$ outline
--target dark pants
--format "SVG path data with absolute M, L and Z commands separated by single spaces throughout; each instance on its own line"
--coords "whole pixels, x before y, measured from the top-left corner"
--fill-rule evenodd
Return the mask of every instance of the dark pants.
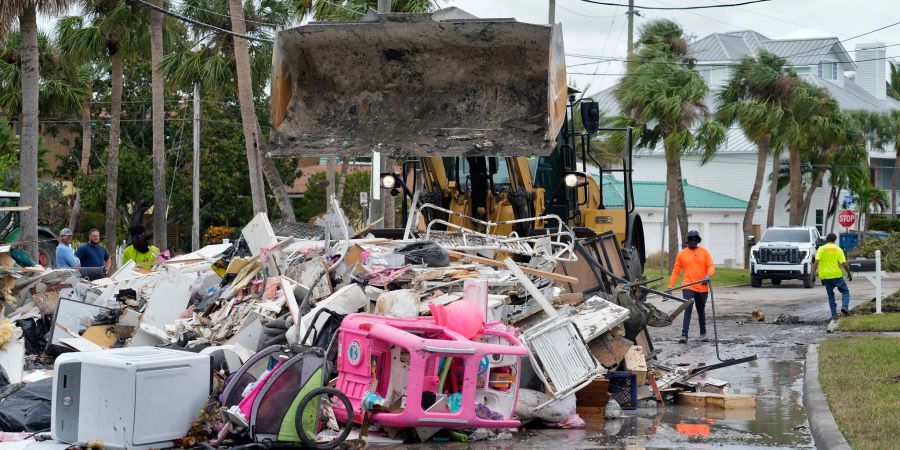
M 849 309 L 849 302 L 850 298 L 849 293 L 849 289 L 842 276 L 838 278 L 828 279 L 823 279 L 822 281 L 826 289 L 832 319 L 838 318 L 838 313 L 836 305 L 836 300 L 834 292 L 835 287 L 842 294 L 842 309 Z
M 708 296 L 708 292 L 701 293 L 688 289 L 683 289 L 683 299 L 694 299 L 694 307 L 696 308 L 701 335 L 706 335 L 706 322 L 705 307 Z M 692 312 L 692 308 L 686 308 L 684 312 L 682 335 L 687 337 L 689 331 Z

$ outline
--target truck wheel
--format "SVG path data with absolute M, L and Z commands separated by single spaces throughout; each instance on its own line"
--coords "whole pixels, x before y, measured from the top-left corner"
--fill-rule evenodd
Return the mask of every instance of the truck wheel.
M 750 281 L 751 287 L 757 288 L 762 286 L 762 280 L 760 277 L 752 276 L 751 274 L 751 279 Z
M 777 286 L 781 285 L 782 280 L 780 279 L 772 279 L 771 281 L 773 285 Z
M 45 240 L 43 236 L 41 236 L 41 242 L 39 242 L 38 255 L 38 263 L 46 268 L 50 268 L 55 266 L 55 247 L 52 242 Z
M 814 275 L 810 275 L 803 279 L 803 284 L 804 288 L 813 288 L 815 281 Z

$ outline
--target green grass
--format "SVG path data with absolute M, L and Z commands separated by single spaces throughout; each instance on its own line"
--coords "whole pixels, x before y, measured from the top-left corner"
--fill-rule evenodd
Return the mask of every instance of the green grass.
M 900 313 L 886 313 L 888 314 L 857 315 L 841 318 L 839 322 L 839 330 L 844 331 L 861 331 L 865 332 L 880 331 L 900 331 Z
M 828 399 L 831 410 L 843 434 L 852 448 L 858 450 L 897 448 L 897 437 L 900 433 L 900 381 L 900 338 L 874 337 L 833 338 L 824 342 L 820 345 L 819 366 L 819 378 Z
M 715 287 L 722 287 L 746 284 L 750 283 L 749 270 L 745 269 L 728 268 L 724 267 L 717 267 L 714 275 L 712 279 Z M 647 267 L 644 272 L 644 277 L 651 279 L 661 276 L 659 267 Z M 671 269 L 667 269 L 662 275 L 664 284 L 668 284 L 668 279 L 671 273 Z

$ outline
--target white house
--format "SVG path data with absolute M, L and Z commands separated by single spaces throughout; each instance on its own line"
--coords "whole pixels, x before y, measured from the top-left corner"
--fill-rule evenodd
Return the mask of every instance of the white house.
M 732 66 L 744 56 L 757 54 L 763 49 L 782 57 L 806 80 L 824 88 L 836 99 L 842 109 L 882 112 L 900 108 L 900 102 L 885 96 L 886 65 L 884 43 L 857 45 L 855 63 L 836 37 L 811 39 L 774 40 L 753 31 L 737 31 L 728 33 L 715 33 L 691 43 L 689 48 L 692 56 L 697 59 L 697 69 L 710 85 L 712 91 L 707 100 L 711 108 L 715 108 L 714 91 L 722 86 L 731 74 Z M 683 179 L 689 184 L 747 201 L 753 186 L 757 160 L 757 149 L 736 125 L 728 129 L 726 142 L 712 161 L 702 166 L 698 157 L 686 156 L 682 158 Z M 666 168 L 661 146 L 654 149 L 635 149 L 634 180 L 665 180 Z M 890 192 L 891 176 L 895 160 L 894 149 L 870 149 L 870 160 L 876 185 Z M 824 228 L 824 219 L 831 187 L 826 183 L 815 191 L 806 224 Z M 767 164 L 765 181 L 753 223 L 760 231 L 765 229 L 768 200 L 768 179 L 772 170 L 770 158 Z M 775 226 L 788 224 L 788 189 L 783 189 L 776 197 Z M 593 96 L 605 114 L 614 115 L 619 113 L 619 106 L 612 94 L 612 88 Z M 739 261 L 744 257 L 742 244 L 737 257 Z M 743 243 L 742 232 L 735 237 Z
M 741 231 L 743 215 L 747 205 L 746 201 L 685 182 L 683 186 L 688 210 L 689 228 L 699 230 L 703 239 L 703 244 L 710 252 L 716 265 L 741 266 L 743 252 L 742 248 Z M 636 210 L 640 213 L 644 226 L 645 248 L 648 255 L 667 250 L 665 246 L 664 211 L 666 183 L 662 181 L 633 181 L 633 192 Z M 597 180 L 602 187 L 605 207 L 623 207 L 625 194 L 623 182 L 610 176 L 604 176 L 602 180 Z

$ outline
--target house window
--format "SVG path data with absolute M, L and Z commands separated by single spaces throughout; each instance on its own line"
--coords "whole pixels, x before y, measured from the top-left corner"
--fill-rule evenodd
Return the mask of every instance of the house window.
M 818 66 L 818 76 L 825 79 L 832 80 L 837 80 L 838 66 L 838 62 L 821 62 Z
M 711 69 L 702 69 L 701 68 L 700 73 L 702 77 L 707 84 L 709 84 L 711 79 Z
M 823 228 L 824 228 L 824 209 L 815 209 L 815 219 L 816 227 L 818 230 L 820 235 L 824 234 Z

